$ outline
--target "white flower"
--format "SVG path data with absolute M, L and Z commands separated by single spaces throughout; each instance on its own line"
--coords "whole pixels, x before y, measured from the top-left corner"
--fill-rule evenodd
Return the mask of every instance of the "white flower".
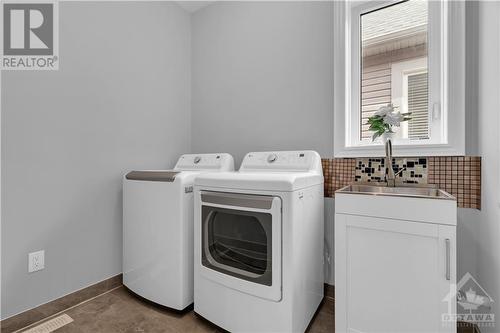
M 379 116 L 383 118 L 384 123 L 388 124 L 392 126 L 400 126 L 400 122 L 404 120 L 404 116 L 399 112 L 395 112 L 395 108 L 392 104 L 388 104 L 388 105 L 380 107 L 374 115 Z
M 403 121 L 404 117 L 400 112 L 395 113 L 393 112 L 389 112 L 391 113 L 387 113 L 383 118 L 384 122 L 392 126 L 400 126 L 401 121 Z
M 388 104 L 388 105 L 380 107 L 378 110 L 374 115 L 384 117 L 389 113 L 390 113 L 394 112 L 394 108 L 392 104 Z

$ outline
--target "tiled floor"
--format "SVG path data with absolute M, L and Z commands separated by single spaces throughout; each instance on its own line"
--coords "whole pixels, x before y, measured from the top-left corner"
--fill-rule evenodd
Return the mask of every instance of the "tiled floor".
M 134 296 L 123 287 L 121 287 L 68 310 L 65 312 L 75 321 L 55 331 L 59 333 L 77 333 L 100 332 L 104 333 L 171 332 L 221 332 L 221 329 L 198 316 L 192 311 L 181 314 L 149 304 Z M 326 297 L 311 324 L 308 331 L 318 333 L 334 332 L 334 306 L 332 298 Z

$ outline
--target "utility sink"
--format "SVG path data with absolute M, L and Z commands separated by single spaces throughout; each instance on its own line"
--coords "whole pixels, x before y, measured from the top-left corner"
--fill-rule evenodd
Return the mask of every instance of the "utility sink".
M 457 329 L 452 315 L 444 326 L 443 317 L 456 313 L 456 302 L 444 302 L 444 297 L 450 297 L 450 292 L 456 285 L 456 243 L 457 203 L 454 197 L 434 186 L 424 186 L 420 184 L 399 184 L 395 187 L 389 187 L 382 183 L 354 183 L 335 192 L 334 246 L 335 261 L 335 318 L 336 332 L 427 332 L 456 333 Z
M 430 185 L 426 186 L 402 186 L 390 187 L 377 183 L 376 185 L 360 184 L 351 184 L 336 191 L 336 193 L 356 194 L 390 196 L 398 196 L 420 198 L 440 199 L 449 200 L 456 200 L 453 196 L 444 191 L 439 189 L 435 186 Z

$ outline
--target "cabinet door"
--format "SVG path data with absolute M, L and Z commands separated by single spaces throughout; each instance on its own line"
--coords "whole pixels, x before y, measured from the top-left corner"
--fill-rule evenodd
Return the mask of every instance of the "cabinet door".
M 335 220 L 335 246 L 336 260 L 335 264 L 336 306 L 336 332 L 457 332 L 454 324 L 442 322 L 442 315 L 451 311 L 455 312 L 455 301 L 450 305 L 444 300 L 455 283 L 455 227 L 435 224 L 376 218 L 351 215 L 337 214 Z

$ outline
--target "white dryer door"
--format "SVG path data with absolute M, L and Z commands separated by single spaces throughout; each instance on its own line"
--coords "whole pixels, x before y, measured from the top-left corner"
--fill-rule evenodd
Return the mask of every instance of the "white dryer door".
M 282 234 L 281 217 L 281 198 L 273 196 L 240 194 L 236 193 L 201 191 L 202 239 L 201 250 L 202 274 L 210 279 L 229 287 L 259 297 L 275 301 L 281 301 L 281 253 L 282 245 L 281 238 Z

